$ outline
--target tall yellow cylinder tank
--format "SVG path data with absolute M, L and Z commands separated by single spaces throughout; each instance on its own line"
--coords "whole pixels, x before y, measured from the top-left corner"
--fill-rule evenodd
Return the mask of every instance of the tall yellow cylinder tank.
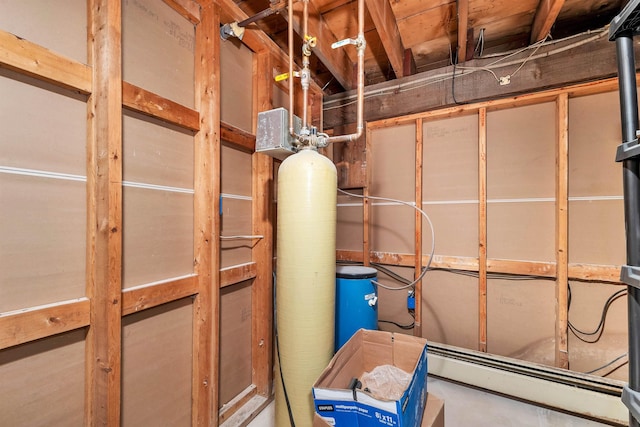
M 281 378 L 281 372 L 296 427 L 311 426 L 314 410 L 311 389 L 314 382 L 332 358 L 334 341 L 336 201 L 337 185 L 336 169 L 333 163 L 314 149 L 304 149 L 284 160 L 278 171 L 277 226 L 277 259 L 276 308 L 277 344 L 275 380 L 276 384 L 276 426 L 291 426 Z

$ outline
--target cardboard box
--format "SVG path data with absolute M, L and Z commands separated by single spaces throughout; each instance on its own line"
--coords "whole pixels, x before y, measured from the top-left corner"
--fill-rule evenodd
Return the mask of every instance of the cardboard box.
M 425 407 L 422 418 L 421 427 L 445 427 L 444 408 L 444 401 L 440 399 L 432 393 L 427 393 L 427 397 Z M 331 427 L 331 425 L 315 412 L 314 416 L 313 427 Z
M 339 350 L 313 386 L 313 393 L 315 410 L 330 425 L 338 427 L 380 427 L 384 426 L 401 427 L 419 427 L 426 402 L 427 355 L 426 340 L 407 335 L 380 331 L 373 331 L 361 329 Z M 363 374 L 381 365 L 393 365 L 412 375 L 410 383 L 399 400 L 379 400 L 362 390 L 352 390 L 348 388 L 352 378 L 361 378 Z

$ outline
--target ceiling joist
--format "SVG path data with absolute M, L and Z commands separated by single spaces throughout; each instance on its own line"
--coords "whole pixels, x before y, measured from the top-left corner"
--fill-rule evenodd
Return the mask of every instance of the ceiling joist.
M 370 15 L 373 21 L 386 53 L 396 76 L 401 78 L 404 74 L 404 61 L 405 49 L 403 45 L 395 16 L 388 0 L 365 0 Z
M 532 44 L 537 42 L 546 38 L 549 33 L 565 2 L 565 0 L 541 0 L 535 15 L 532 27 L 530 42 Z

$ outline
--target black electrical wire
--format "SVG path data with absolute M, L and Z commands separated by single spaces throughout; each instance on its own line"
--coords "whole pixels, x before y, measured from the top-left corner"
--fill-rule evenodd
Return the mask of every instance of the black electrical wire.
M 291 427 L 295 427 L 295 424 L 291 406 L 285 384 L 280 355 L 279 348 L 277 321 L 276 294 L 276 276 L 274 272 L 273 277 L 273 288 L 274 324 L 274 333 L 276 348 L 276 352 L 281 382 L 286 404 Z
M 612 365 L 616 362 L 625 357 L 629 354 L 628 353 L 624 353 L 611 361 L 595 369 L 585 372 L 585 374 L 592 374 L 603 369 L 608 367 Z M 607 375 L 615 371 L 615 370 L 628 363 L 628 360 L 617 367 L 613 370 L 606 374 Z
M 606 301 L 601 312 L 600 320 L 595 330 L 589 332 L 578 329 L 569 319 L 568 324 L 569 330 L 573 333 L 576 338 L 583 342 L 591 344 L 598 342 L 603 334 L 606 321 L 606 317 L 609 309 L 613 302 L 626 295 L 627 291 L 626 289 L 622 289 L 612 294 Z M 568 309 L 570 308 L 572 299 L 570 283 L 568 286 Z M 582 336 L 597 336 L 592 340 L 587 339 Z
M 382 272 L 392 278 L 406 285 L 410 284 L 413 282 L 410 280 L 405 278 L 389 269 L 378 263 L 371 263 L 371 266 L 375 267 L 378 270 Z
M 461 102 L 457 101 L 455 94 L 455 88 L 456 70 L 456 66 L 458 61 L 459 51 L 458 53 L 459 47 L 456 47 L 456 54 L 453 63 L 452 83 L 451 88 L 452 97 L 455 104 L 460 105 L 464 105 L 468 103 L 466 102 Z
M 378 320 L 379 323 L 385 323 L 392 324 L 396 326 L 401 329 L 405 330 L 409 330 L 414 328 L 415 326 L 415 321 L 408 325 L 403 325 L 393 321 L 387 320 Z

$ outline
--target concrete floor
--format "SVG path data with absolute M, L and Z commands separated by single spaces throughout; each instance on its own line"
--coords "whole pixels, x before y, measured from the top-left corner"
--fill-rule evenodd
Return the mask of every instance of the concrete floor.
M 429 378 L 427 389 L 445 401 L 445 427 L 588 427 L 606 426 L 607 425 L 528 404 L 435 378 Z M 272 403 L 250 423 L 248 427 L 275 427 L 275 405 Z

